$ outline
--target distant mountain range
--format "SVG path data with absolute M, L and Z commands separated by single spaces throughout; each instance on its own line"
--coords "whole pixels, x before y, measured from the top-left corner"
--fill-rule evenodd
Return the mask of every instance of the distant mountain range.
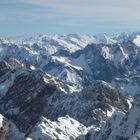
M 10 140 L 74 140 L 72 139 L 81 140 L 138 140 L 140 133 L 139 101 L 140 87 L 140 32 L 134 32 L 132 33 L 123 33 L 115 35 L 100 34 L 96 35 L 80 35 L 76 34 L 62 35 L 40 35 L 36 37 L 20 40 L 4 39 L 0 39 L 0 113 L 7 117 L 10 121 L 10 128 L 6 138 Z

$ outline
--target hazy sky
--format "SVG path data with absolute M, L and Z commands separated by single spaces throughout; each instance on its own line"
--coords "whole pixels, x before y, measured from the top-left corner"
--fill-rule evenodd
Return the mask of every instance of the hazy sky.
M 140 0 L 0 0 L 0 37 L 7 37 L 26 36 L 30 36 L 44 33 L 45 34 L 51 34 L 60 33 L 64 34 L 73 33 L 90 34 L 108 32 L 112 32 L 135 31 L 140 31 Z

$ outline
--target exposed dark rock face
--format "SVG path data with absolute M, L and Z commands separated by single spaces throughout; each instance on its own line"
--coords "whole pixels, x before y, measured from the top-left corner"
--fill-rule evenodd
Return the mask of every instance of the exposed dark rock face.
M 100 124 L 108 118 L 108 111 L 113 113 L 113 110 L 127 111 L 128 109 L 127 99 L 123 96 L 115 89 L 106 83 L 107 82 L 98 81 L 92 86 L 84 89 L 81 93 L 75 93 L 67 94 L 69 91 L 69 87 L 62 82 L 58 80 L 51 77 L 43 72 L 39 70 L 32 70 L 22 65 L 17 64 L 13 63 L 8 64 L 9 61 L 5 63 L 11 66 L 8 72 L 6 71 L 4 75 L 3 74 L 1 78 L 0 85 L 6 83 L 2 85 L 8 88 L 0 99 L 0 105 L 1 103 L 0 111 L 9 119 L 15 124 L 19 131 L 25 133 L 25 136 L 28 136 L 33 127 L 37 124 L 41 117 L 43 116 L 53 121 L 57 121 L 58 118 L 68 115 L 78 121 L 87 126 L 95 125 L 96 126 L 100 126 Z M 7 65 L 3 66 L 7 68 Z M 9 77 L 8 79 L 5 77 Z
M 4 72 L 5 72 L 2 76 L 0 82 L 0 84 L 4 84 L 0 87 L 4 89 L 5 87 L 8 88 L 3 95 L 0 100 L 1 108 L 0 106 L 0 111 L 4 114 L 16 124 L 20 131 L 25 132 L 38 122 L 38 120 L 43 114 L 44 109 L 45 99 L 48 98 L 53 95 L 56 90 L 58 90 L 58 87 L 57 82 L 52 80 L 52 78 L 41 71 L 37 70 L 38 71 L 33 71 L 24 67 L 19 67 L 20 65 L 18 67 L 12 63 L 13 67 L 13 68 L 9 67 L 8 63 L 7 62 L 3 62 L 4 64 L 8 64 L 3 66 L 3 69 L 6 69 Z M 67 91 L 68 91 L 68 87 L 65 85 L 64 87 L 62 82 L 60 82 L 60 83 L 64 89 L 65 86 Z M 48 83 L 44 82 L 44 78 L 48 78 Z M 7 67 L 9 68 L 7 72 L 7 68 Z
M 85 140 L 89 135 L 89 140 L 102 140 L 100 139 L 109 140 L 137 140 L 140 136 L 140 103 L 139 105 L 140 100 L 140 96 L 138 95 L 137 95 L 134 100 L 134 103 L 132 108 L 125 114 L 121 112 L 116 112 L 107 120 L 106 124 L 103 125 L 100 131 L 96 132 L 97 131 L 91 131 L 85 136 Z
M 1 61 L 0 64 L 0 76 L 4 75 L 6 73 L 10 70 L 10 67 L 6 61 Z
M 101 103 L 105 105 L 107 107 L 109 105 L 115 106 L 114 105 L 118 108 L 122 109 L 125 112 L 127 112 L 129 108 L 128 104 L 126 100 L 126 98 L 124 98 L 120 92 L 120 91 L 114 88 L 107 83 L 103 81 L 96 81 L 91 88 L 90 86 L 89 89 L 84 89 L 82 93 L 83 93 L 83 97 L 93 101 L 95 100 L 99 100 L 101 102 L 100 104 L 101 106 Z
M 98 126 L 100 125 L 102 121 L 104 121 L 108 118 L 107 113 L 108 111 L 112 112 L 113 110 L 113 108 L 126 112 L 129 108 L 127 101 L 127 99 L 123 96 L 115 89 L 113 88 L 105 82 L 100 81 L 100 82 L 95 83 L 92 87 L 85 88 L 81 93 L 78 93 L 67 95 L 64 94 L 52 96 L 49 100 L 51 100 L 51 102 L 47 101 L 46 104 L 48 105 L 45 105 L 50 107 L 46 108 L 46 114 L 47 118 L 52 119 L 50 120 L 55 120 L 59 117 L 67 115 L 67 114 L 80 122 L 87 126 L 93 125 L 93 124 Z M 53 113 L 52 111 L 53 109 Z
M 55 85 L 53 85 L 45 84 L 41 78 L 39 74 L 39 72 L 27 72 L 29 73 L 22 74 L 16 77 L 14 81 L 12 86 L 8 89 L 8 91 L 4 97 L 2 98 L 0 102 L 2 106 L 1 105 L 2 110 L 0 111 L 8 112 L 5 114 L 12 119 L 14 121 L 18 120 L 18 118 L 20 118 L 16 125 L 21 126 L 18 128 L 22 128 L 19 130 L 25 131 L 31 126 L 35 124 L 38 120 L 38 119 L 42 114 L 44 106 L 44 96 L 48 96 L 52 94 L 56 89 Z M 26 121 L 27 123 L 24 122 Z M 21 115 L 20 113 L 21 111 Z
M 8 127 L 9 124 L 8 119 L 3 116 L 0 114 L 0 122 L 1 120 L 0 125 L 1 123 L 0 130 L 0 140 L 5 140 L 5 137 L 7 133 L 9 126 Z
M 93 76 L 94 79 L 97 80 L 103 80 L 109 82 L 110 82 L 116 77 L 121 77 L 129 71 L 134 71 L 135 69 L 138 73 L 137 69 L 139 61 L 139 56 L 138 52 L 140 51 L 138 47 L 133 43 L 129 41 L 128 42 L 119 44 L 115 44 L 111 45 L 107 44 L 94 44 L 88 45 L 85 49 L 80 52 L 82 53 L 78 53 L 77 58 L 81 55 L 83 54 L 85 55 L 85 59 L 91 69 Z

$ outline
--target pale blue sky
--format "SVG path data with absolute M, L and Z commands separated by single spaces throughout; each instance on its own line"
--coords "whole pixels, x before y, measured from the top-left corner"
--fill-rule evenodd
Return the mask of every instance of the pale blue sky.
M 91 34 L 107 32 L 112 32 L 135 31 L 140 31 L 140 14 L 139 16 L 140 10 L 140 0 L 68 0 L 11 0 L 0 0 L 0 37 L 15 37 L 22 36 L 26 37 L 41 34 L 57 34 L 55 33 L 64 34 L 72 33 Z

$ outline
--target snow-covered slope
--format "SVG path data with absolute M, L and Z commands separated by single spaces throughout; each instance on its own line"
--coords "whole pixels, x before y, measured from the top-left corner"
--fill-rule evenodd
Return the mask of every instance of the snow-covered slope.
M 38 68 L 43 70 L 52 75 L 72 86 L 74 91 L 78 91 L 82 89 L 84 85 L 89 85 L 95 80 L 103 80 L 112 83 L 112 85 L 116 86 L 125 92 L 125 94 L 137 94 L 140 90 L 139 91 L 140 56 L 140 48 L 138 44 L 139 38 L 139 32 L 129 33 L 123 33 L 115 36 L 111 36 L 106 34 L 92 35 L 78 35 L 74 34 L 66 35 L 41 35 L 37 37 L 16 41 L 11 40 L 7 40 L 1 39 L 0 44 L 0 60 L 6 60 L 10 58 L 15 58 L 31 66 L 32 69 Z M 131 89 L 128 91 L 127 89 Z
M 0 128 L 3 127 L 3 117 L 0 113 Z
M 138 34 L 137 37 L 133 40 L 133 44 L 134 42 L 136 46 L 137 45 L 139 48 L 140 46 L 140 36 Z
M 45 70 L 52 75 L 53 75 L 62 80 L 74 86 L 75 88 L 80 89 L 85 85 L 89 85 L 95 80 L 103 80 L 109 82 L 113 85 L 119 88 L 126 94 L 137 94 L 140 90 L 140 81 L 139 77 L 140 69 L 139 64 L 140 66 L 140 48 L 134 44 L 135 43 L 129 41 L 129 42 L 113 44 L 112 45 L 106 44 L 92 44 L 81 50 L 77 51 L 69 56 L 66 55 L 62 57 L 63 56 L 52 56 L 49 62 L 43 69 Z M 126 90 L 129 88 L 131 90 Z
M 140 95 L 137 95 L 135 98 L 133 107 L 125 114 L 126 113 L 119 112 L 115 112 L 111 118 L 109 118 L 105 125 L 104 124 L 100 131 L 96 132 L 91 131 L 90 134 L 91 136 L 89 140 L 102 140 L 100 139 L 109 140 L 129 140 L 139 140 L 140 138 L 140 105 Z
M 1 39 L 0 43 L 0 113 L 4 114 L 10 121 L 10 128 L 7 136 L 7 140 L 24 140 L 39 139 L 44 140 L 48 139 L 67 140 L 75 139 L 80 140 L 88 139 L 107 140 L 136 139 L 139 134 L 139 105 L 140 81 L 140 61 L 139 32 L 133 33 L 123 33 L 115 36 L 111 36 L 106 34 L 100 35 L 78 35 L 74 34 L 66 35 L 41 35 L 37 37 L 15 41 L 17 40 Z M 129 95 L 135 97 L 134 104 L 132 98 L 126 95 Z
M 42 117 L 40 122 L 33 128 L 31 133 L 29 135 L 27 139 L 28 140 L 30 138 L 32 140 L 39 140 L 37 139 L 45 140 L 50 139 L 55 140 L 59 139 L 60 140 L 70 140 L 74 139 L 80 135 L 82 134 L 86 134 L 87 132 L 87 128 L 83 125 L 81 124 L 77 121 L 73 119 L 68 116 L 64 117 L 57 118 L 59 119 L 55 122 L 54 122 L 43 117 Z M 43 131 L 43 135 L 42 133 Z
M 13 60 L 4 61 L 0 63 L 4 65 L 1 69 L 3 73 L 0 77 L 1 81 L 0 82 L 1 87 L 5 87 L 7 88 L 0 98 L 0 103 L 1 105 L 0 110 L 11 122 L 11 126 L 8 133 L 7 138 L 8 140 L 18 138 L 18 139 L 29 138 L 33 138 L 37 136 L 40 136 L 42 140 L 46 140 L 47 136 L 53 139 L 66 139 L 70 140 L 75 138 L 80 135 L 84 135 L 88 131 L 88 127 L 99 127 L 113 114 L 115 110 L 119 110 L 126 113 L 129 108 L 128 99 L 122 95 L 114 88 L 107 83 L 102 81 L 96 81 L 93 85 L 83 89 L 82 92 L 67 94 L 71 92 L 71 87 L 63 82 L 53 77 L 38 69 L 33 70 L 29 67 L 19 61 L 12 59 Z M 54 129 L 59 129 L 58 132 L 54 133 Z M 40 119 L 44 116 L 44 120 Z M 65 116 L 69 115 L 70 118 Z M 1 92 L 3 89 L 1 88 Z M 49 123 L 47 126 L 47 122 Z

